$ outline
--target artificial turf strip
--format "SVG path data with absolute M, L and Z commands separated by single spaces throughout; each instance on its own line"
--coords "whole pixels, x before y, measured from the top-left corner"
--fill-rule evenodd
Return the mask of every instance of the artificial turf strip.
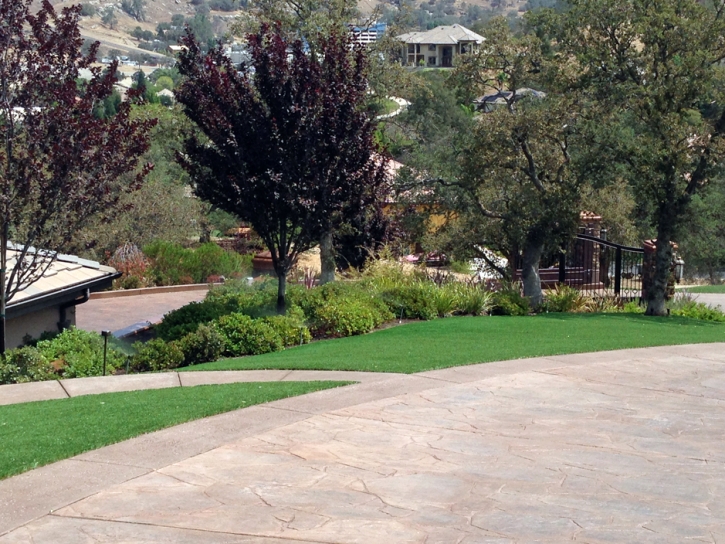
M 538 316 L 516 317 L 459 317 L 412 323 L 356 337 L 322 341 L 270 354 L 222 360 L 186 368 L 191 371 L 214 370 L 273 369 L 341 370 L 410 373 L 482 362 L 640 347 L 711 342 L 725 342 L 725 325 L 678 317 L 655 318 L 632 314 L 543 314 Z
M 318 381 L 305 382 L 238 383 L 219 385 L 210 385 L 82 396 L 66 399 L 42 401 L 0 406 L 0 479 L 110 444 L 185 422 L 253 405 L 348 384 L 349 382 Z
M 725 284 L 721 285 L 707 285 L 688 287 L 682 289 L 677 291 L 684 291 L 692 293 L 704 293 L 725 294 Z

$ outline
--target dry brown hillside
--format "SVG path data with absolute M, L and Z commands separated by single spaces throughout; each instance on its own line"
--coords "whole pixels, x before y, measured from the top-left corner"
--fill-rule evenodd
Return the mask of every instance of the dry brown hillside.
M 120 1 L 100 0 L 83 0 L 83 2 L 93 5 L 97 9 L 97 14 L 91 17 L 81 17 L 80 25 L 83 36 L 87 38 L 100 41 L 103 52 L 114 48 L 124 52 L 130 52 L 154 55 L 154 53 L 137 48 L 139 41 L 128 34 L 136 27 L 155 32 L 157 25 L 162 22 L 170 22 L 172 17 L 178 13 L 188 18 L 195 14 L 195 7 L 187 0 L 148 0 L 146 7 L 146 14 L 145 21 L 139 22 L 122 11 L 120 7 Z M 237 14 L 221 12 L 211 12 L 210 14 L 216 31 L 222 33 L 229 23 Z M 110 6 L 114 7 L 118 23 L 114 30 L 101 23 L 101 11 Z M 49 0 L 54 7 L 59 10 L 65 7 L 80 3 L 78 0 Z M 41 0 L 33 0 L 33 8 L 40 8 Z

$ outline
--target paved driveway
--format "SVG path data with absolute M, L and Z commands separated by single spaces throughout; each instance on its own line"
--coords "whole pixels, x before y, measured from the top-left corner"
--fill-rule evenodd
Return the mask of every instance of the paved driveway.
M 701 302 L 706 304 L 712 307 L 720 307 L 721 310 L 725 311 L 725 294 L 707 293 L 693 293 L 697 302 Z
M 164 315 L 191 302 L 203 300 L 207 294 L 206 290 L 150 294 L 112 298 L 91 299 L 87 302 L 76 307 L 76 326 L 81 329 L 99 332 L 106 329 L 114 332 L 138 325 L 146 325 L 160 322 Z
M 432 543 L 581 542 L 600 543 L 725 542 L 725 344 L 708 344 L 511 361 L 393 377 L 242 410 L 141 437 L 0 482 L 0 530 L 21 526 L 0 538 L 0 543 L 162 542 L 175 543 Z M 37 518 L 38 503 L 55 511 Z M 54 506 L 46 498 L 57 493 Z

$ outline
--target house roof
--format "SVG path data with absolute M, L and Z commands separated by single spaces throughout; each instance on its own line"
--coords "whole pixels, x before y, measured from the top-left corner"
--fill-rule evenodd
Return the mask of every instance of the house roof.
M 83 259 L 76 256 L 58 254 L 48 269 L 38 281 L 18 291 L 8 303 L 8 309 L 27 305 L 56 294 L 87 289 L 96 290 L 110 286 L 110 281 L 119 275 L 115 269 L 90 260 Z M 20 247 L 10 243 L 7 252 L 8 269 L 12 269 L 18 257 Z M 32 252 L 38 251 L 32 248 Z
M 473 100 L 473 104 L 479 108 L 484 108 L 488 106 L 501 105 L 506 105 L 511 99 L 513 92 L 511 91 L 498 91 L 481 96 Z M 516 90 L 515 102 L 526 97 L 532 97 L 538 99 L 546 98 L 546 92 L 528 88 L 520 88 Z
M 484 37 L 458 24 L 447 26 L 440 26 L 425 32 L 412 32 L 400 35 L 397 39 L 409 44 L 425 44 L 448 45 L 455 45 L 461 42 L 473 42 L 480 44 L 485 41 Z

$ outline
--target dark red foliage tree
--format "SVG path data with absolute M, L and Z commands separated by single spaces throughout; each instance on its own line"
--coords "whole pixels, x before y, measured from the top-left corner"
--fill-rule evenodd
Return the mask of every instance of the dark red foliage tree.
M 287 41 L 278 30 L 264 25 L 259 33 L 248 37 L 251 59 L 250 66 L 235 67 L 218 47 L 204 56 L 192 35 L 187 35 L 182 41 L 185 48 L 179 59 L 178 69 L 187 79 L 175 93 L 186 113 L 208 139 L 202 141 L 193 136 L 186 142 L 185 153 L 180 159 L 195 181 L 198 196 L 252 224 L 270 251 L 279 282 L 278 311 L 285 311 L 286 277 L 298 256 L 357 212 L 385 180 L 386 161 L 377 154 L 373 135 L 375 124 L 362 107 L 367 91 L 365 50 L 353 46 L 345 35 L 332 35 L 321 38 L 315 54 L 306 53 L 301 41 Z
M 42 277 L 79 228 L 100 214 L 111 214 L 122 192 L 137 189 L 149 167 L 136 170 L 138 159 L 148 148 L 147 134 L 154 122 L 129 119 L 130 104 L 123 104 L 117 116 L 107 120 L 97 119 L 93 114 L 94 106 L 112 93 L 116 66 L 112 65 L 106 73 L 91 67 L 99 45 L 94 43 L 87 55 L 82 54 L 83 41 L 78 26 L 81 6 L 63 9 L 59 15 L 46 0 L 36 15 L 30 12 L 31 0 L 0 0 L 0 254 L 0 354 L 5 350 L 4 331 L 5 305 L 18 292 Z M 76 82 L 83 67 L 91 70 L 92 78 L 81 90 Z M 121 175 L 137 171 L 130 180 Z

